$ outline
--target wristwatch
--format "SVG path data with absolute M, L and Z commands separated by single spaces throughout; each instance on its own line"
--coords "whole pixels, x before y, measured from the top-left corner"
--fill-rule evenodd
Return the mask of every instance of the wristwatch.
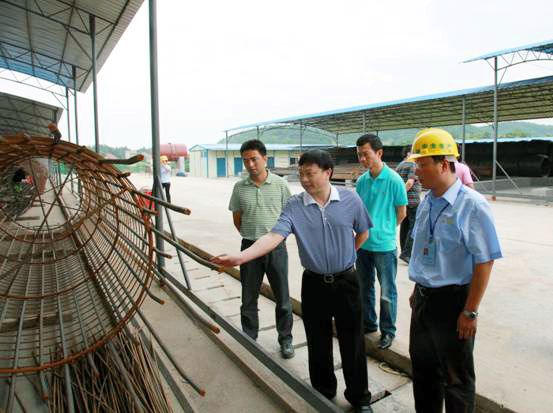
M 472 320 L 473 320 L 477 319 L 478 315 L 478 312 L 475 311 L 463 310 L 462 314 L 466 317 Z

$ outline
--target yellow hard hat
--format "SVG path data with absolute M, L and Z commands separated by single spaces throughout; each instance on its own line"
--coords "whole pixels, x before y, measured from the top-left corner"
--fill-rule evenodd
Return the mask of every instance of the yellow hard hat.
M 161 157 L 160 155 L 160 160 L 163 161 L 168 161 L 168 157 L 164 155 L 162 155 Z
M 445 156 L 449 158 L 448 160 L 452 161 L 456 160 L 459 156 L 457 145 L 451 134 L 445 130 L 438 128 L 428 128 L 418 132 L 412 145 L 410 160 L 414 160 L 418 158 L 434 156 Z

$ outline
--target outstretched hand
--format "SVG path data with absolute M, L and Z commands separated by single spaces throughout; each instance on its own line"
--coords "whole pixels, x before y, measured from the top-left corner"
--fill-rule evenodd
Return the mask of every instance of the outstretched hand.
M 237 255 L 231 255 L 224 254 L 217 256 L 213 257 L 210 261 L 214 263 L 223 267 L 233 267 L 240 264 L 241 262 L 240 257 Z

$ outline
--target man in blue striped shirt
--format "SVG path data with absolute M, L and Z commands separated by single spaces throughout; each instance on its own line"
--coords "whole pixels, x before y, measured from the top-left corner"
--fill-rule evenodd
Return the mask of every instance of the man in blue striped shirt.
M 345 397 L 354 407 L 356 412 L 371 412 L 362 321 L 360 287 L 355 267 L 356 251 L 368 237 L 368 230 L 372 225 L 366 209 L 358 195 L 351 190 L 334 188 L 330 183 L 334 166 L 330 156 L 326 151 L 314 150 L 303 154 L 298 163 L 301 183 L 306 192 L 291 197 L 271 232 L 258 239 L 252 246 L 236 255 L 222 255 L 212 259 L 215 263 L 225 266 L 239 265 L 266 254 L 273 249 L 292 233 L 296 236 L 301 263 L 305 269 L 302 280 L 302 314 L 307 338 L 310 379 L 312 386 L 329 399 L 336 397 L 337 381 L 334 371 L 332 347 L 332 317 L 335 321 L 342 360 L 343 373 L 346 385 Z

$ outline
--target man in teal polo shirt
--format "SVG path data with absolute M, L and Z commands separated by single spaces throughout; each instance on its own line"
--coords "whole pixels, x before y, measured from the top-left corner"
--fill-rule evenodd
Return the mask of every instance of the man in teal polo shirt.
M 232 211 L 234 224 L 242 237 L 241 250 L 245 250 L 270 231 L 275 224 L 291 194 L 286 181 L 268 170 L 267 165 L 266 146 L 260 140 L 250 140 L 242 144 L 240 151 L 248 176 L 235 184 L 228 209 Z M 247 263 L 240 265 L 240 273 L 242 288 L 241 323 L 243 331 L 253 339 L 257 339 L 259 327 L 258 310 L 258 299 L 263 279 L 266 272 L 276 303 L 276 326 L 282 356 L 287 359 L 294 356 L 291 331 L 293 322 L 288 283 L 288 256 L 284 240 L 274 250 Z
M 376 332 L 380 326 L 381 335 L 379 347 L 383 349 L 390 347 L 395 336 L 396 329 L 397 303 L 396 275 L 397 271 L 396 240 L 396 228 L 406 216 L 407 194 L 402 178 L 382 161 L 383 147 L 381 140 L 374 134 L 366 134 L 357 139 L 357 152 L 360 163 L 369 170 L 357 180 L 356 190 L 363 201 L 371 217 L 374 226 L 371 230 L 369 239 L 362 245 L 358 252 L 357 267 L 360 278 L 363 309 L 364 329 L 365 333 Z M 377 276 L 379 281 L 381 290 L 380 301 L 380 319 L 378 323 L 375 307 L 375 280 Z

